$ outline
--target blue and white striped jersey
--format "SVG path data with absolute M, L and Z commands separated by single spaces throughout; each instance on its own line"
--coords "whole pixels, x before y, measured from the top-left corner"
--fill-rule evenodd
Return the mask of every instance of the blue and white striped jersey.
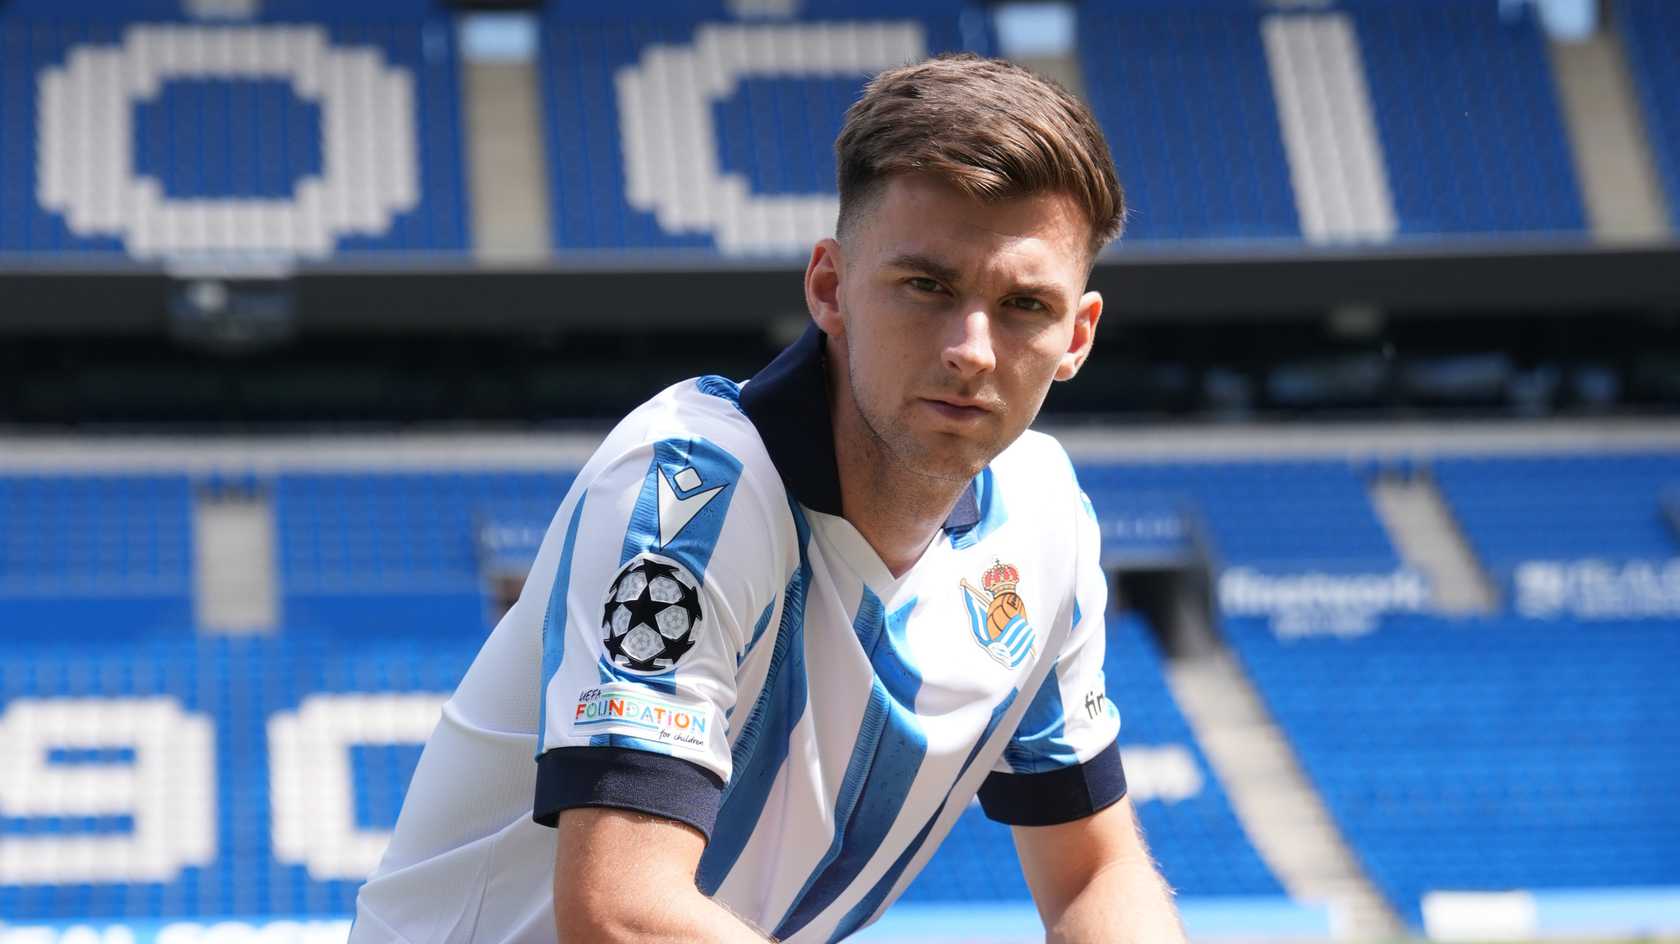
M 975 479 L 919 562 L 896 579 L 840 511 L 820 335 L 814 328 L 744 386 L 712 376 L 670 387 L 620 422 L 585 466 L 555 516 L 523 594 L 485 644 L 426 747 L 384 861 L 360 893 L 353 941 L 553 941 L 552 899 L 553 823 L 564 808 L 614 805 L 684 821 L 709 836 L 697 877 L 701 889 L 782 941 L 837 941 L 877 918 L 905 888 L 976 793 L 989 816 L 1011 824 L 1043 825 L 1081 818 L 1121 798 L 1126 786 L 1115 744 L 1119 715 L 1102 696 L 1104 584 L 1096 523 L 1061 446 L 1035 431 L 1024 434 Z

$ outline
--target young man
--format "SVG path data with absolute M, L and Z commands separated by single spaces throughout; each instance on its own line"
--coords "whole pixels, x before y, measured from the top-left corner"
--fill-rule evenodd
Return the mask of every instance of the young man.
M 1105 142 L 1087 109 L 1064 91 L 1010 65 L 961 55 L 882 73 L 850 111 L 837 145 L 841 200 L 838 235 L 813 247 L 804 284 L 813 326 L 744 386 L 713 376 L 670 387 L 612 430 L 559 507 L 522 596 L 486 643 L 427 746 L 384 861 L 360 893 L 353 941 L 838 941 L 877 918 L 913 878 L 976 792 L 989 816 L 1012 824 L 1023 868 L 1052 941 L 1167 943 L 1183 940 L 1171 902 L 1136 829 L 1115 744 L 1119 715 L 1102 701 L 1105 591 L 1096 522 L 1065 454 L 1050 437 L 1027 431 L 1052 381 L 1072 379 L 1089 354 L 1103 301 L 1084 288 L 1094 255 L 1119 230 L 1124 206 Z

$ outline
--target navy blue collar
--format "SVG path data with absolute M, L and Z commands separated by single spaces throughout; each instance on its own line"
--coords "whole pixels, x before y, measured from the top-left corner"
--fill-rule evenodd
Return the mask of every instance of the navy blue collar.
M 841 517 L 842 502 L 833 439 L 833 424 L 827 389 L 825 335 L 812 323 L 801 336 L 741 388 L 740 406 L 755 426 L 789 493 L 800 503 L 817 512 Z M 976 485 L 971 481 L 952 509 L 942 527 L 949 532 L 970 529 L 981 520 Z

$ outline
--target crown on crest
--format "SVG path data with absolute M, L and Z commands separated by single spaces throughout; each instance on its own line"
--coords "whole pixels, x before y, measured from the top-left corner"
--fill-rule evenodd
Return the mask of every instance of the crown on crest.
M 1019 580 L 1019 573 L 1013 565 L 1005 564 L 995 559 L 993 565 L 984 572 L 982 579 L 982 586 L 987 592 L 994 593 L 1014 590 Z

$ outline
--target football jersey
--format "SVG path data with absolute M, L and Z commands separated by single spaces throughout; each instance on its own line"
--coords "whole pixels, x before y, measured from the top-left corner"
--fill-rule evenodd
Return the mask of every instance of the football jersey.
M 352 941 L 554 941 L 553 884 L 568 882 L 569 863 L 555 863 L 552 826 L 563 809 L 595 805 L 635 810 L 687 823 L 708 838 L 696 875 L 699 888 L 780 941 L 836 941 L 874 921 L 905 888 L 976 794 L 989 817 L 1016 825 L 1044 825 L 1080 819 L 1120 799 L 1126 784 L 1115 744 L 1120 715 L 1102 695 L 1105 591 L 1096 522 L 1065 453 L 1051 437 L 1027 431 L 973 480 L 916 564 L 896 578 L 841 512 L 825 378 L 824 337 L 814 327 L 745 385 L 711 376 L 676 384 L 635 410 L 606 437 L 559 506 L 520 598 L 495 629 L 451 699 L 424 751 L 383 861 L 360 892 Z

